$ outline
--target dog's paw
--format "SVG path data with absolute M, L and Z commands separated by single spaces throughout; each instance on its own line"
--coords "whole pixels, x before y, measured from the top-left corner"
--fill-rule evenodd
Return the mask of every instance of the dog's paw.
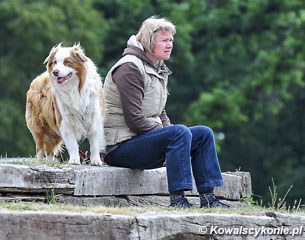
M 78 165 L 82 164 L 80 163 L 80 159 L 79 158 L 77 159 L 71 159 L 70 157 L 68 164 L 74 165 Z
M 101 166 L 105 164 L 100 160 L 102 159 L 91 159 L 91 165 L 94 166 Z

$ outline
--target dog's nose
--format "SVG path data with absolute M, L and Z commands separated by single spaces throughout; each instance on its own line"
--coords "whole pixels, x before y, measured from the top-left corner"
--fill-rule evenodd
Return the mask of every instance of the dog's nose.
M 54 70 L 53 71 L 53 75 L 56 77 L 58 77 L 59 72 L 60 71 L 56 69 Z

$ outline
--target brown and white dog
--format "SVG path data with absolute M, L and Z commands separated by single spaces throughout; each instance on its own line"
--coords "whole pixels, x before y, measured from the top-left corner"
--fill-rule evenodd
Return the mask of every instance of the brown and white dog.
M 36 153 L 39 160 L 43 159 L 45 154 L 47 160 L 54 160 L 55 157 L 62 148 L 63 141 L 69 154 L 69 164 L 80 164 L 80 159 L 78 142 L 84 138 L 88 138 L 90 146 L 90 153 L 91 165 L 103 165 L 99 153 L 105 150 L 104 125 L 104 113 L 105 109 L 103 87 L 100 75 L 97 73 L 97 69 L 91 59 L 86 56 L 79 44 L 69 47 L 63 47 L 61 43 L 53 47 L 44 62 L 47 66 L 47 71 L 36 77 L 33 81 L 27 93 L 25 118 L 27 125 L 33 136 L 36 146 Z

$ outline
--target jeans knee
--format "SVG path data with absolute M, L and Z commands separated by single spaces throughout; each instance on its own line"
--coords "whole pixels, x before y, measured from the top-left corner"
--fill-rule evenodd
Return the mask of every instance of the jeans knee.
M 191 127 L 191 131 L 193 135 L 196 139 L 201 138 L 208 140 L 209 139 L 214 139 L 214 134 L 212 129 L 206 126 L 193 126 L 195 127 Z
M 205 134 L 210 137 L 214 137 L 214 135 L 213 131 L 210 127 L 204 126 L 202 126 L 204 134 Z
M 185 139 L 189 141 L 191 141 L 192 137 L 192 134 L 189 128 L 181 124 L 177 124 L 173 126 L 174 130 L 175 133 Z

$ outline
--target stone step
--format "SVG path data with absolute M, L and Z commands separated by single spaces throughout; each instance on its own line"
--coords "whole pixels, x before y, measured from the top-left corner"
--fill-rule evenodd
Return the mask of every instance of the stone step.
M 211 239 L 226 240 L 230 239 L 239 240 L 245 240 L 300 239 L 304 239 L 305 221 L 305 217 L 303 216 L 282 214 L 278 213 L 267 214 L 261 213 L 254 216 L 239 214 L 202 213 L 174 212 L 151 212 L 126 215 L 105 213 L 94 213 L 90 212 L 84 213 L 69 212 L 27 211 L 12 211 L 0 209 L 0 239 L 25 239 L 38 240 L 45 239 L 60 240 L 64 239 L 93 240 L 97 239 L 109 240 L 124 239 L 128 240 L 141 239 L 149 239 L 153 240 L 160 239 L 186 239 L 190 240 L 207 239 Z
M 48 191 L 53 191 L 57 194 L 61 194 L 67 199 L 68 196 L 79 198 L 84 197 L 96 197 L 127 196 L 147 196 L 156 195 L 163 196 L 168 194 L 166 171 L 165 167 L 149 170 L 135 170 L 124 168 L 112 167 L 105 165 L 100 167 L 84 165 L 79 166 L 67 165 L 62 165 L 54 167 L 43 165 L 28 166 L 26 165 L 0 163 L 0 194 L 5 197 L 7 193 L 24 194 L 34 194 L 45 193 Z M 215 189 L 215 195 L 223 199 L 238 201 L 245 198 L 250 198 L 252 193 L 251 180 L 250 172 L 226 172 L 222 174 L 224 181 L 224 186 Z M 192 191 L 186 193 L 190 196 L 197 195 L 196 188 Z

